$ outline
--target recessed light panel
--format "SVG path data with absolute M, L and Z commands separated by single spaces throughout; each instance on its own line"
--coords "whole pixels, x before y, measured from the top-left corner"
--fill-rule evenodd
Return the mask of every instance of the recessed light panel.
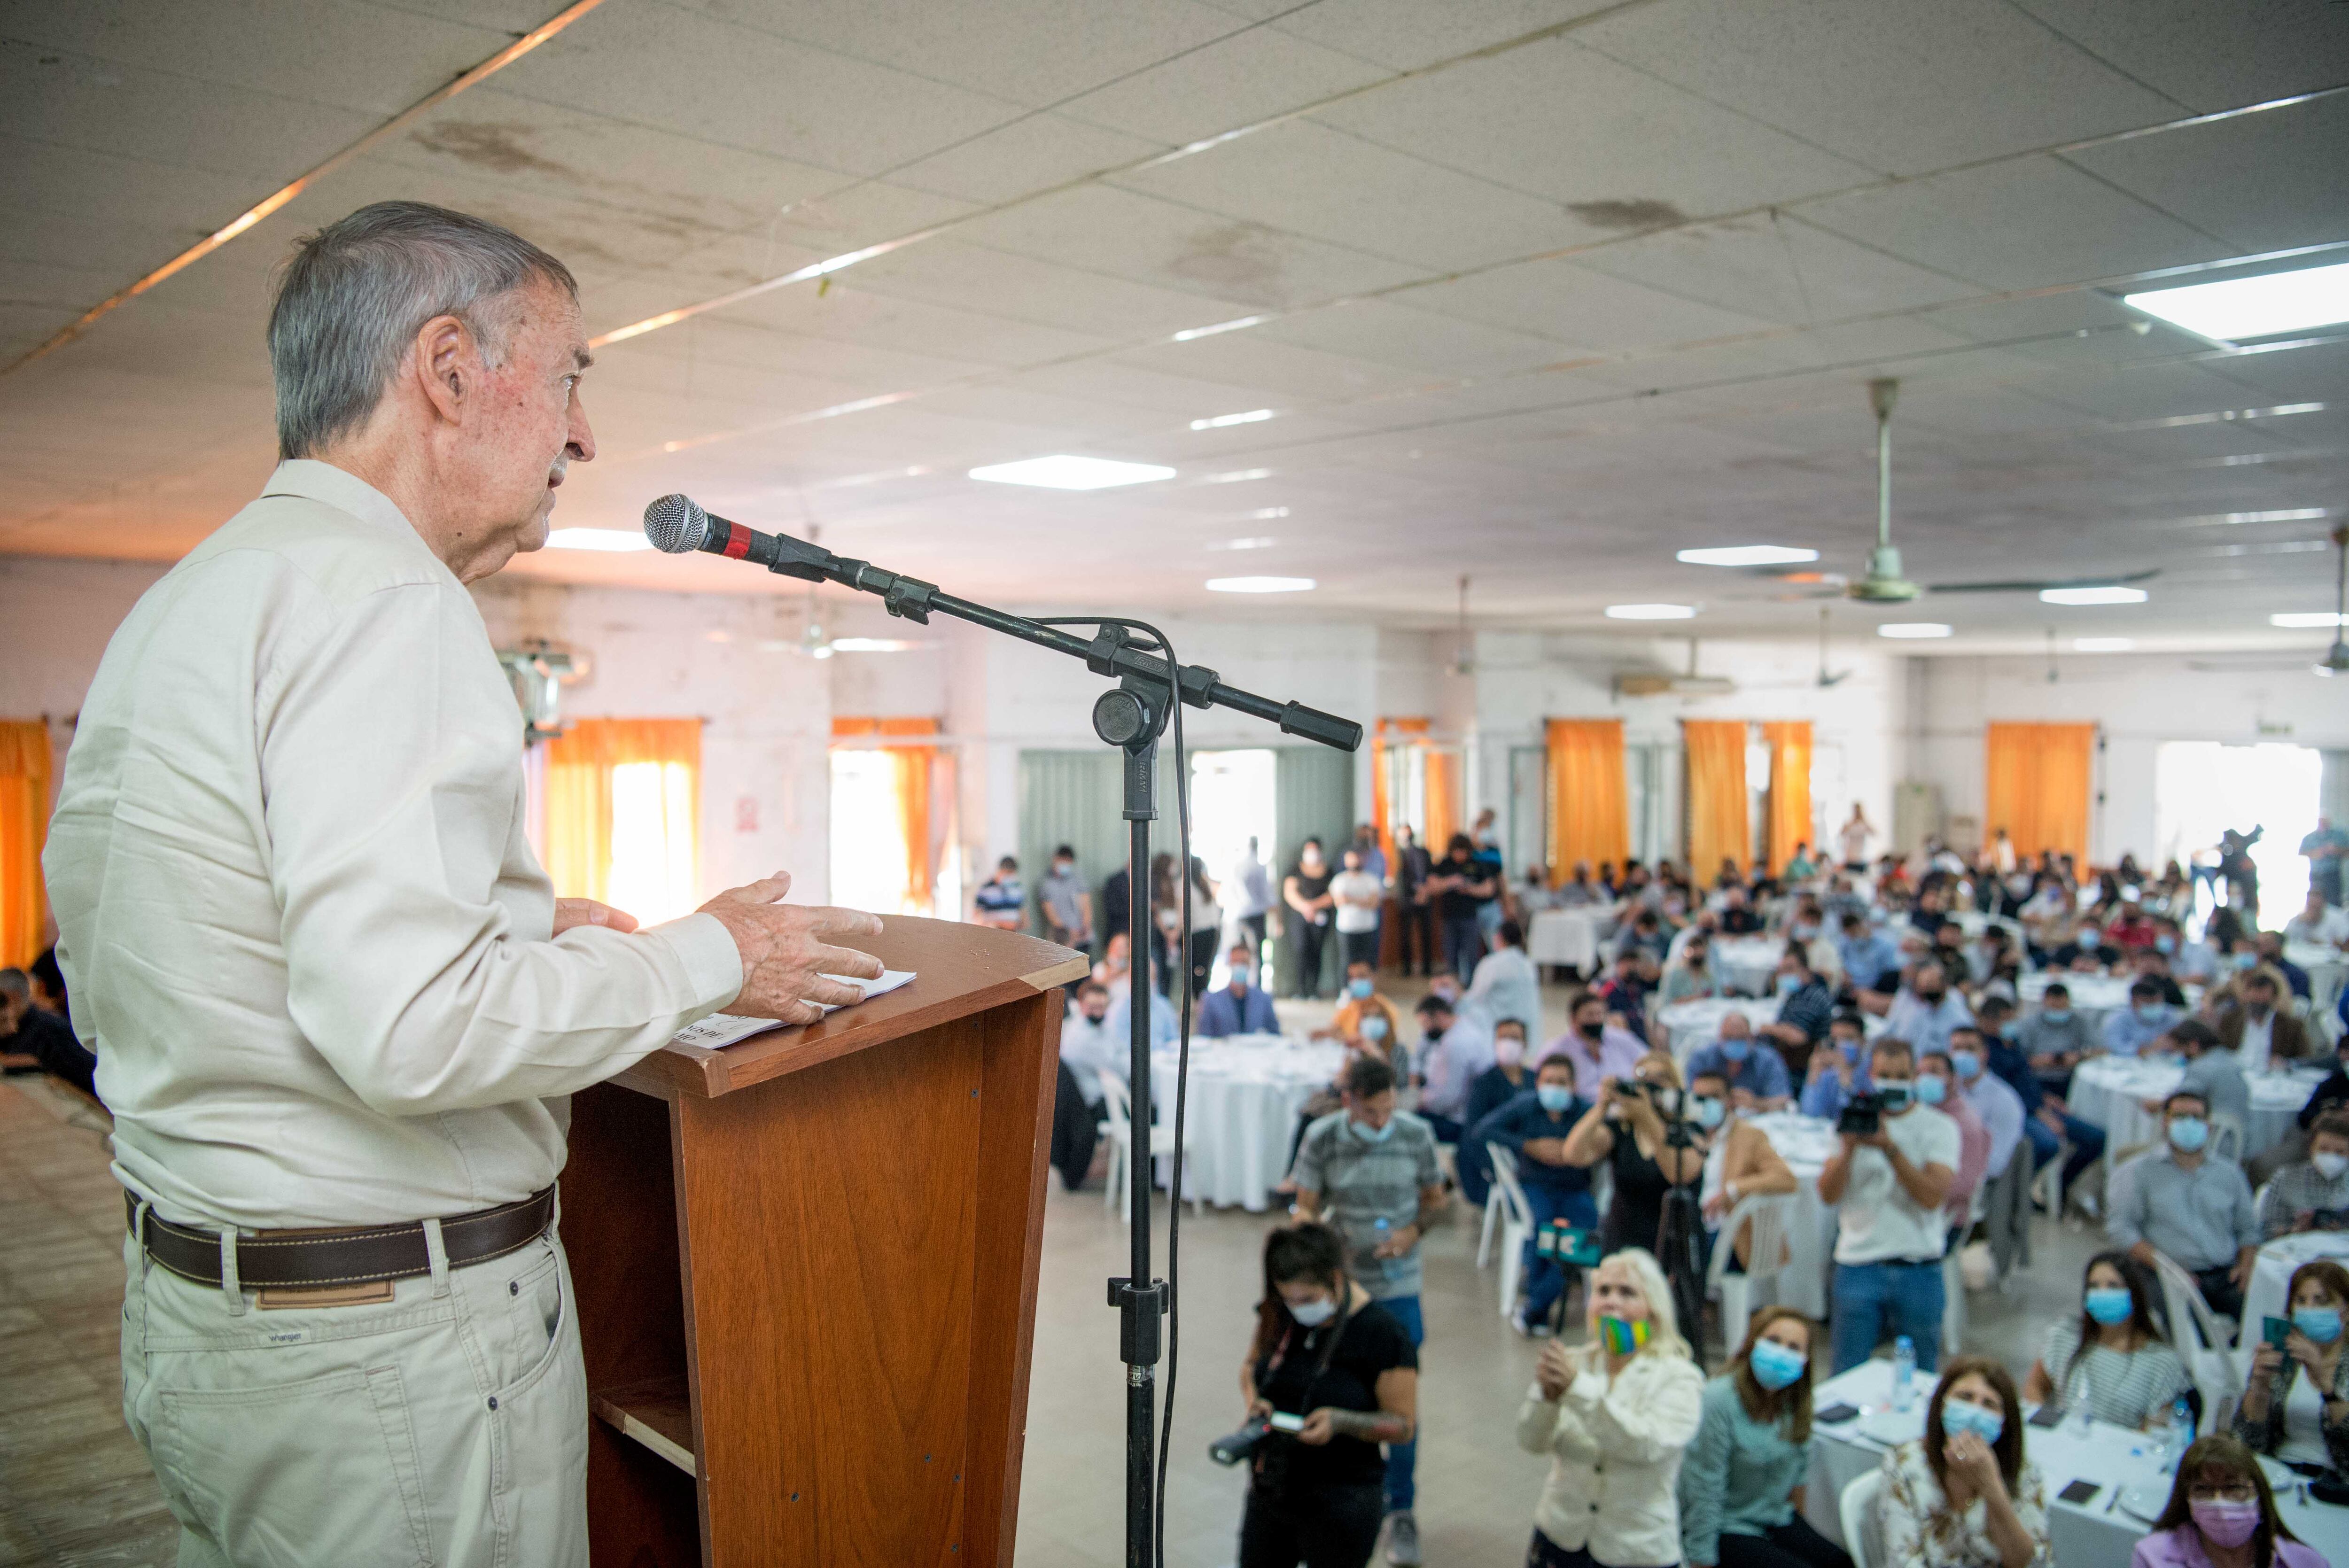
M 2085 653 L 2111 653 L 2129 651 L 2135 647 L 2134 639 L 2125 637 L 2083 637 L 2074 639 L 2072 646 L 2075 651 Z
M 1695 606 L 1660 603 L 1618 604 L 1606 607 L 1605 614 L 1608 618 L 1637 621 L 1692 619 L 1698 612 Z
M 584 527 L 567 527 L 552 530 L 546 542 L 546 548 L 608 552 L 636 552 L 652 548 L 651 541 L 640 531 Z
M 1743 567 L 1807 562 L 1819 560 L 1819 552 L 1814 549 L 1776 545 L 1748 545 L 1681 550 L 1676 558 L 1685 563 L 1731 567 Z
M 2148 596 L 2145 590 L 2119 585 L 2089 586 L 2044 589 L 2038 594 L 2042 602 L 2053 604 L 2074 606 L 2087 606 L 2145 603 Z
M 1017 484 L 1071 490 L 1089 490 L 1164 480 L 1174 476 L 1175 469 L 1171 467 L 1061 454 L 971 469 L 968 476 L 972 479 L 988 482 Z
M 1207 580 L 1205 585 L 1209 591 L 1239 593 L 1277 593 L 1311 591 L 1318 585 L 1313 578 L 1272 576 L 1237 576 Z
M 2349 624 L 2349 618 L 2332 612 L 2311 612 L 2307 613 L 2280 613 L 2270 615 L 2271 624 L 2278 627 L 2297 629 L 2313 628 L 2329 628 Z
M 2251 340 L 2349 322 L 2349 263 L 2127 294 L 2122 297 L 2127 305 L 2207 338 L 2222 342 Z
M 1278 542 L 1275 538 L 1268 536 L 1257 536 L 1234 539 L 1208 543 L 1205 548 L 1211 552 L 1226 552 L 1247 551 L 1271 547 Z
M 1896 639 L 1915 640 L 1948 638 L 1953 635 L 1953 628 L 1950 624 L 1934 623 L 1889 623 L 1878 625 L 1877 634 L 1880 636 Z
M 1194 431 L 1224 428 L 1267 420 L 1274 417 L 1275 411 L 1269 408 L 1260 408 L 1252 410 L 1227 414 L 1193 420 L 1189 428 Z

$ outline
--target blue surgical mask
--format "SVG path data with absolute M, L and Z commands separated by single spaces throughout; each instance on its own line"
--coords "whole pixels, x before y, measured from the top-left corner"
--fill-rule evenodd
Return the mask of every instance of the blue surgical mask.
M 1943 1080 L 1937 1076 L 1920 1075 L 1914 1086 L 1915 1098 L 1921 1103 L 1929 1106 L 1941 1104 L 1946 1098 L 1947 1087 Z
M 2166 955 L 2174 954 L 2178 946 L 2177 939 L 2166 934 L 2156 936 L 2155 946 L 2157 951 Z
M 2166 1016 L 2167 1009 L 2158 1003 L 2147 1003 L 2133 1005 L 2132 1013 L 2141 1022 L 2149 1024 L 2160 1022 Z
M 1782 996 L 1789 996 L 1800 988 L 1801 979 L 1799 975 L 1792 974 L 1782 974 L 1776 977 L 1775 987 L 1777 994 Z
M 2302 1307 L 2293 1309 L 2292 1316 L 2294 1328 L 2317 1345 L 2329 1345 L 2341 1336 L 2343 1329 L 2343 1318 L 2339 1309 L 2332 1307 Z
M 1837 1043 L 1840 1053 L 1847 1063 L 1857 1063 L 1859 1057 L 1861 1041 L 1843 1041 Z
M 1554 1115 L 1566 1111 L 1573 1102 L 1574 1095 L 1572 1088 L 1564 1085 L 1546 1083 L 1537 1086 L 1536 1092 L 1538 1102 L 1544 1110 Z
M 2202 1119 L 2195 1117 L 2182 1117 L 2170 1121 L 2166 1133 L 2169 1142 L 2178 1151 L 2191 1153 L 2199 1151 L 2206 1144 L 2209 1135 L 2209 1126 Z
M 1368 978 L 1356 978 L 1348 983 L 1349 995 L 1358 998 L 1367 998 L 1373 993 L 1373 982 Z
M 2134 1312 L 2134 1301 L 2130 1292 L 2123 1287 L 2092 1287 L 2085 1293 L 2085 1307 L 2088 1315 L 2100 1326 L 2115 1326 L 2129 1320 Z
M 1767 1391 L 1775 1392 L 1786 1388 L 1800 1379 L 1807 1365 L 1807 1357 L 1764 1338 L 1756 1342 L 1749 1357 L 1749 1367 L 1756 1383 Z
M 1350 1119 L 1349 1124 L 1355 1135 L 1366 1142 L 1380 1143 L 1391 1138 L 1395 1130 L 1396 1123 L 1392 1118 L 1381 1126 L 1374 1129 L 1358 1120 Z
M 1388 1024 L 1384 1017 L 1373 1015 L 1361 1020 L 1361 1032 L 1365 1039 L 1373 1042 L 1384 1041 L 1388 1034 Z
M 2069 1008 L 2043 1008 L 2041 1016 L 2045 1022 L 2052 1026 L 2061 1026 L 2069 1023 L 2074 1016 Z
M 1730 1061 L 1741 1063 L 1748 1059 L 1752 1053 L 1752 1042 L 1747 1037 L 1722 1040 L 1721 1047 L 1723 1054 Z
M 1816 937 L 1818 932 L 1817 924 L 1807 923 L 1797 923 L 1791 927 L 1791 933 L 1795 938 L 1806 942 Z
M 1695 1121 L 1702 1128 L 1709 1130 L 1718 1127 L 1725 1118 L 1725 1108 L 1719 1099 L 1709 1097 L 1698 1097 L 1690 1101 L 1690 1112 Z
M 1309 1328 L 1316 1327 L 1330 1319 L 1335 1315 L 1337 1304 L 1334 1299 L 1323 1299 L 1303 1304 L 1288 1304 L 1288 1308 L 1290 1315 L 1299 1326 Z
M 1968 1431 L 1977 1435 L 1986 1443 L 1994 1444 L 2002 1434 L 2005 1425 L 2003 1417 L 1980 1407 L 1959 1399 L 1946 1399 L 1943 1404 L 1940 1420 L 1945 1436 L 1956 1436 Z
M 1982 1061 L 1980 1054 L 1971 1050 L 1960 1049 L 1951 1052 L 1951 1058 L 1952 1068 L 1958 1078 L 1963 1080 L 1971 1080 L 1982 1070 Z
M 2257 954 L 2252 953 L 2238 953 L 2232 955 L 2233 967 L 2240 971 L 2248 971 L 2257 966 L 2258 961 Z

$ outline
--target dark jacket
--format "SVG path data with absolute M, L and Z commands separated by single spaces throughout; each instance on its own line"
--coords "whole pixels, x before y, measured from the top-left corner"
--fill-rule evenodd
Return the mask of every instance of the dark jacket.
M 1490 1141 L 1508 1150 L 1517 1160 L 1520 1184 L 1560 1191 L 1588 1191 L 1591 1174 L 1588 1169 L 1557 1166 L 1526 1158 L 1523 1146 L 1530 1139 L 1565 1138 L 1591 1107 L 1578 1097 L 1555 1119 L 1542 1108 L 1535 1092 L 1530 1088 L 1509 1100 L 1472 1126 L 1468 1137 L 1480 1146 Z

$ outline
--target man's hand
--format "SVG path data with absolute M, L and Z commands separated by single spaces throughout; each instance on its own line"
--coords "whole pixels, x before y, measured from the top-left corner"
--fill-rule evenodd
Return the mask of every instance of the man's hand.
M 849 1006 L 862 999 L 861 990 L 822 977 L 828 973 L 876 980 L 885 971 L 881 962 L 866 953 L 827 944 L 822 938 L 879 935 L 882 922 L 871 913 L 830 907 L 792 906 L 780 903 L 792 885 L 789 874 L 778 872 L 774 877 L 721 892 L 699 909 L 720 921 L 733 938 L 743 963 L 744 985 L 728 1010 L 737 1016 L 773 1017 L 789 1024 L 810 1024 L 823 1016 L 821 1006 Z
M 2230 1279 L 2238 1289 L 2248 1289 L 2255 1267 L 2257 1249 L 2251 1246 L 2245 1246 L 2240 1250 L 2237 1260 L 2230 1271 Z
M 1374 1248 L 1374 1256 L 1383 1259 L 1400 1258 L 1407 1255 L 1419 1242 L 1421 1233 L 1417 1225 L 1408 1224 L 1390 1233 L 1388 1239 Z
M 631 933 L 638 929 L 638 923 L 632 915 L 595 900 L 584 898 L 558 898 L 555 902 L 553 934 L 557 936 L 573 928 L 584 926 L 605 927 L 622 933 Z

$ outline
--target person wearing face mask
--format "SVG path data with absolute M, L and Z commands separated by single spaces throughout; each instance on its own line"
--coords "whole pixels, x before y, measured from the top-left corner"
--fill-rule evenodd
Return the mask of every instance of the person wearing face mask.
M 1951 985 L 1946 970 L 1929 957 L 1916 964 L 1907 984 L 1896 994 L 1888 997 L 1880 993 L 1861 993 L 1858 1002 L 1861 1009 L 1885 1017 L 1887 1033 L 1907 1040 L 1917 1049 L 1946 1049 L 1952 1029 L 1972 1022 L 1972 1015 L 1963 996 Z
M 2282 1522 L 2265 1473 L 2253 1453 L 2233 1437 L 2215 1435 L 2197 1439 L 2180 1458 L 2169 1499 L 2150 1533 L 2136 1544 L 2130 1568 L 2328 1568 L 2325 1555 L 2300 1541 Z
M 1588 1232 L 1599 1223 L 1588 1168 L 1568 1160 L 1567 1139 L 1588 1108 L 1575 1093 L 1569 1064 L 1557 1057 L 1542 1063 L 1527 1091 L 1487 1113 L 1473 1126 L 1468 1141 L 1483 1152 L 1490 1143 L 1508 1150 L 1517 1161 L 1517 1179 L 1530 1211 L 1531 1225 L 1523 1246 L 1520 1275 L 1524 1297 L 1511 1317 L 1519 1334 L 1537 1338 L 1550 1333 L 1550 1313 L 1569 1282 L 1567 1268 L 1538 1252 L 1537 1240 L 1547 1229 L 1560 1222 Z
M 1518 923 L 1513 919 L 1501 921 L 1493 934 L 1493 947 L 1475 965 L 1466 995 L 1492 1021 L 1515 1017 L 1530 1030 L 1538 1026 L 1542 1018 L 1538 972 L 1525 950 L 1525 934 Z
M 1985 1178 L 1990 1164 L 1992 1141 L 1992 1133 L 1961 1088 L 1949 1053 L 1937 1051 L 1919 1054 L 1913 1092 L 1918 1103 L 1948 1115 L 1960 1130 L 1960 1152 L 1942 1212 L 1949 1225 L 1948 1246 L 1961 1243 L 1969 1226 L 1972 1197 Z
M 1564 1056 L 1573 1066 L 1578 1096 L 1594 1103 L 1600 1098 L 1602 1080 L 1611 1077 L 1630 1077 L 1646 1049 L 1637 1037 L 1609 1022 L 1608 1002 L 1598 991 L 1584 991 L 1570 1005 L 1568 1031 L 1547 1043 L 1537 1056 L 1537 1065 L 1555 1056 Z
M 2310 1132 L 2308 1158 L 2278 1170 L 2261 1197 L 2260 1215 L 2263 1238 L 2271 1240 L 2280 1235 L 2319 1229 L 2349 1230 L 2349 1116 L 2335 1110 L 2318 1119 Z
M 1101 1106 L 1105 1097 L 1100 1076 L 1105 1071 L 1126 1082 L 1130 1076 L 1130 1041 L 1109 1026 L 1111 998 L 1107 987 L 1089 978 L 1079 984 L 1059 1037 L 1060 1065 L 1049 1155 L 1067 1191 L 1078 1191 L 1089 1177 L 1097 1144 Z
M 1566 1161 L 1587 1168 L 1606 1161 L 1613 1178 L 1613 1192 L 1602 1221 L 1601 1248 L 1610 1253 L 1628 1247 L 1656 1248 L 1666 1196 L 1674 1186 L 1694 1185 L 1702 1175 L 1702 1150 L 1668 1145 L 1666 1119 L 1680 1116 L 1681 1078 L 1676 1066 L 1666 1053 L 1655 1052 L 1640 1057 L 1630 1078 L 1609 1078 L 1603 1081 L 1600 1099 L 1582 1115 L 1567 1140 Z
M 1279 1227 L 1267 1235 L 1264 1250 L 1265 1289 L 1257 1307 L 1256 1330 L 1239 1372 L 1242 1399 L 1250 1418 L 1302 1418 L 1299 1430 L 1268 1432 L 1248 1459 L 1249 1482 L 1239 1536 L 1238 1568 L 1362 1568 L 1371 1559 L 1384 1514 L 1381 1444 L 1408 1444 L 1415 1431 L 1418 1356 L 1411 1337 L 1348 1272 L 1343 1239 L 1328 1226 L 1309 1222 Z
M 1346 981 L 1330 1026 L 1313 1032 L 1312 1039 L 1334 1038 L 1354 1047 L 1372 1047 L 1394 1059 L 1403 1056 L 1402 1017 L 1394 1003 L 1377 990 L 1374 973 L 1369 962 L 1357 962 L 1348 965 Z
M 1292 1170 L 1298 1218 L 1330 1221 L 1345 1239 L 1350 1274 L 1401 1325 L 1414 1348 L 1423 1341 L 1420 1241 L 1425 1228 L 1441 1212 L 1445 1200 L 1434 1132 L 1422 1117 L 1395 1109 L 1396 1078 L 1385 1063 L 1373 1057 L 1359 1054 L 1349 1060 L 1343 1077 L 1343 1108 L 1308 1128 Z M 1384 1507 L 1391 1520 L 1388 1554 L 1391 1563 L 1418 1563 L 1415 1520 L 1415 1442 L 1390 1442 L 1384 1486 Z M 1398 1547 L 1408 1542 L 1408 1556 L 1398 1555 Z
M 2022 1387 L 2025 1402 L 2076 1410 L 2084 1399 L 2093 1418 L 2133 1429 L 2148 1429 L 2168 1421 L 2176 1397 L 2193 1389 L 2192 1380 L 2159 1327 L 2158 1286 L 2144 1269 L 2124 1253 L 2108 1250 L 2092 1258 L 2085 1270 L 2081 1315 L 2054 1324 Z
M 2041 1473 L 2024 1456 L 2023 1413 L 2013 1380 L 2003 1367 L 1985 1357 L 1961 1357 L 1943 1373 L 1928 1405 L 1924 1439 L 1901 1445 L 1886 1456 L 1878 1513 L 1888 1568 L 2025 1568 L 2052 1561 L 2044 1484 Z
M 2106 939 L 2102 931 L 2093 921 L 2083 920 L 2072 934 L 2070 939 L 2056 946 L 2048 956 L 2048 965 L 2055 969 L 2085 974 L 2103 973 L 2125 956 L 2121 949 Z
M 2156 949 L 2168 958 L 2171 974 L 2182 982 L 2207 985 L 2218 977 L 2218 955 L 2207 941 L 2188 938 L 2177 918 L 2162 916 L 2156 919 Z
M 1257 987 L 1255 957 L 1245 944 L 1234 944 L 1227 954 L 1228 978 L 1226 985 L 1207 992 L 1200 999 L 1194 1034 L 1202 1038 L 1219 1038 L 1246 1034 L 1279 1034 L 1280 1028 L 1271 996 Z
M 1385 893 L 1381 881 L 1368 871 L 1363 848 L 1350 844 L 1344 852 L 1341 872 L 1330 882 L 1330 893 L 1335 902 L 1335 924 L 1342 963 L 1350 972 L 1356 964 L 1375 965 L 1378 956 L 1380 913 Z
M 1698 1432 L 1686 1450 L 1677 1485 L 1682 1562 L 1693 1568 L 1851 1568 L 1850 1555 L 1818 1533 L 1803 1516 L 1795 1501 L 1808 1480 L 1812 1450 L 1812 1357 L 1818 1336 L 1816 1326 L 1797 1310 L 1781 1305 L 1756 1312 L 1742 1345 L 1722 1374 L 1704 1384 Z
M 1318 837 L 1308 837 L 1300 847 L 1299 859 L 1282 880 L 1283 934 L 1294 930 L 1294 942 L 1284 941 L 1281 965 L 1295 971 L 1288 978 L 1294 995 L 1318 999 L 1321 995 L 1323 957 L 1332 928 L 1335 901 L 1330 891 L 1334 876 Z
M 1443 943 L 1444 966 L 1464 985 L 1484 949 L 1484 936 L 1478 911 L 1498 893 L 1498 881 L 1486 873 L 1475 855 L 1476 845 L 1466 834 L 1453 834 L 1444 858 L 1433 865 L 1424 888 L 1435 901 Z
M 1996 1181 L 2004 1174 L 2023 1140 L 2026 1112 L 2023 1101 L 2011 1086 L 1987 1069 L 1987 1052 L 1981 1030 L 1970 1026 L 1953 1031 L 1947 1055 L 1958 1093 L 1970 1104 L 1990 1133 L 1991 1142 L 1984 1180 Z
M 1680 1331 L 1668 1282 L 1656 1260 L 1643 1249 L 1629 1248 L 1608 1257 L 1591 1273 L 1585 1344 L 1570 1348 L 1556 1339 L 1545 1346 L 1518 1416 L 1516 1436 L 1520 1448 L 1552 1460 L 1537 1507 L 1525 1568 L 1617 1568 L 1676 1563 L 1682 1552 L 1676 1483 L 1683 1452 L 1702 1418 L 1703 1377 Z
M 1781 1110 L 1792 1102 L 1792 1085 L 1785 1060 L 1768 1043 L 1757 1040 L 1752 1025 L 1742 1012 L 1724 1015 L 1718 1038 L 1690 1052 L 1686 1066 L 1691 1078 L 1711 1072 L 1724 1078 L 1732 1090 L 1743 1090 L 1760 1111 Z
M 1798 1068 L 1806 1065 L 1812 1051 L 1826 1034 L 1835 1010 L 1830 986 L 1812 968 L 1810 958 L 1800 942 L 1790 941 L 1781 960 L 1773 986 L 1779 1004 L 1776 1016 L 1762 1026 L 1759 1032 L 1785 1060 Z
M 1494 1027 L 1495 1063 L 1472 1079 L 1462 1121 L 1469 1130 L 1459 1144 L 1457 1164 L 1461 1191 L 1469 1203 L 1481 1208 L 1489 1197 L 1493 1171 L 1483 1129 L 1489 1117 L 1521 1096 L 1530 1095 L 1537 1088 L 1537 1072 L 1526 1060 L 1527 1035 L 1521 1021 L 1505 1018 Z
M 2304 1021 L 2281 1005 L 2284 988 L 2279 976 L 2269 969 L 2255 969 L 2234 982 L 2231 1003 L 2222 998 L 2217 1008 L 2217 1033 L 2221 1045 L 2237 1054 L 2248 1072 L 2266 1071 L 2272 1064 L 2295 1062 L 2322 1053 Z
M 1961 1151 L 1960 1130 L 1949 1116 L 1917 1101 L 1915 1052 L 1908 1042 L 1887 1035 L 1870 1051 L 1874 1090 L 1882 1104 L 1878 1129 L 1875 1133 L 1839 1132 L 1839 1149 L 1826 1163 L 1817 1181 L 1820 1198 L 1838 1213 L 1833 1292 L 1836 1369 L 1838 1374 L 1868 1358 L 1887 1334 L 1909 1337 L 1922 1368 L 1935 1366 L 1945 1302 L 1940 1265 L 1946 1236 L 1943 1214 Z
M 2161 983 L 2142 977 L 2130 985 L 2128 1006 L 2106 1016 L 2099 1037 L 2100 1049 L 2116 1056 L 2137 1056 L 2166 1034 L 2182 1015 L 2163 1002 Z
M 2292 996 L 2308 1002 L 2313 996 L 2313 983 L 2305 969 L 2290 960 L 2284 951 L 2284 938 L 2281 931 L 2260 932 L 2253 939 L 2253 947 L 2260 965 L 2272 970 L 2282 977 Z
M 2181 1058 L 2185 1072 L 2176 1089 L 2199 1094 L 2215 1115 L 2226 1115 L 2246 1129 L 2251 1121 L 2250 1094 L 2242 1065 L 2237 1054 L 2222 1047 L 2219 1035 L 2197 1018 L 2180 1018 L 2155 1046 L 2156 1050 Z M 2158 1101 L 2146 1100 L 2140 1106 L 2148 1114 L 2158 1114 Z
M 1744 1107 L 1736 1107 L 1727 1079 L 1717 1070 L 1692 1070 L 1687 1116 L 1696 1126 L 1704 1158 L 1699 1185 L 1700 1213 L 1709 1237 L 1708 1247 L 1719 1244 L 1718 1232 L 1732 1209 L 1746 1196 L 1794 1193 L 1797 1189 L 1797 1180 L 1763 1132 L 1744 1119 Z M 1751 1225 L 1741 1225 L 1739 1234 L 1730 1239 L 1736 1251 L 1735 1266 L 1740 1272 L 1752 1264 Z
M 1457 1009 L 1442 995 L 1432 994 L 1421 999 L 1417 1011 L 1423 1032 L 1416 1056 L 1420 1115 L 1435 1128 L 1438 1140 L 1454 1144 L 1459 1140 L 1470 1088 L 1476 1077 L 1495 1063 L 1493 1037 L 1480 1013 L 1465 1007 Z
M 2187 998 L 2183 990 L 2172 974 L 2168 958 L 2156 947 L 2147 946 L 2134 950 L 2129 956 L 2127 970 L 2135 978 L 2150 978 L 2162 986 L 2161 999 L 2166 1006 L 2181 1010 L 2186 1006 Z
M 1658 996 L 1660 1006 L 1669 1006 L 1686 1000 L 1714 997 L 1724 994 L 1724 985 L 1710 965 L 1710 940 L 1702 930 L 1692 927 L 1675 959 L 1665 967 Z
M 2349 1310 L 2349 1270 L 2333 1259 L 2319 1259 L 2302 1264 L 2292 1274 L 2287 1297 L 2292 1329 L 2282 1349 L 2262 1338 L 2254 1350 L 2243 1397 L 2233 1421 L 2233 1435 L 2255 1451 L 2296 1466 L 2349 1470 L 2349 1355 L 2344 1355 L 2344 1313 Z
M 1841 916 L 1837 953 L 1845 979 L 1858 992 L 1882 991 L 1888 978 L 1897 976 L 1901 965 L 1900 950 L 1893 938 L 1871 923 L 1864 908 L 1847 908 Z
M 2164 1144 L 2122 1164 L 2108 1182 L 2107 1236 L 2147 1268 L 2155 1267 L 2157 1255 L 2166 1255 L 2194 1275 L 2206 1302 L 2221 1315 L 2240 1316 L 2243 1288 L 2251 1277 L 2261 1233 L 2251 1191 L 2240 1166 L 2208 1157 L 2209 1105 L 2199 1093 L 2179 1088 L 2163 1105 Z
M 1091 891 L 1077 872 L 1075 850 L 1064 843 L 1055 850 L 1048 872 L 1039 884 L 1038 901 L 1048 938 L 1061 945 L 1089 952 L 1092 942 L 1092 910 Z
M 2067 1091 L 2072 1071 L 2095 1045 L 2085 1018 L 2073 1008 L 2069 988 L 2059 980 L 2045 985 L 2037 1006 L 2019 1023 L 2013 1043 L 2023 1052 L 2047 1091 L 2060 1095 Z
M 1872 1088 L 1866 1054 L 1864 1020 L 1857 1012 L 1838 1012 L 1830 1021 L 1827 1039 L 1809 1057 L 1798 1108 L 1805 1116 L 1830 1119 L 1838 1116 L 1844 1104 L 1853 1094 L 1869 1092 Z

